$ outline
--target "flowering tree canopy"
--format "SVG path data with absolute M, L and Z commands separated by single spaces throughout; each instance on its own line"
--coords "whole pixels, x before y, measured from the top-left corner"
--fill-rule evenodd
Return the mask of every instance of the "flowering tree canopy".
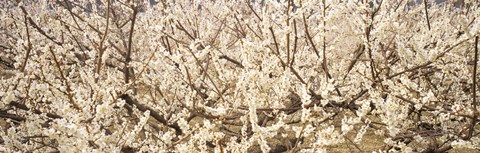
M 0 126 L 0 151 L 5 152 L 277 152 L 323 152 L 343 144 L 352 146 L 353 151 L 444 152 L 455 148 L 480 150 L 480 120 L 477 76 L 480 24 L 480 3 L 474 0 L 437 2 L 431 1 L 389 0 L 268 0 L 243 1 L 161 0 L 155 2 L 136 0 L 73 0 L 43 1 L 14 0 L 0 2 Z M 372 135 L 379 145 L 367 148 L 366 135 Z

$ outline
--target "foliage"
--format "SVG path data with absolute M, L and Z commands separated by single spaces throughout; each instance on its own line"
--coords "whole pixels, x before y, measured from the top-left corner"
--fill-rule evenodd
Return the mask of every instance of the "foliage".
M 479 85 L 476 81 L 480 7 L 479 2 L 465 0 L 461 5 L 450 2 L 439 3 L 429 2 L 415 4 L 402 0 L 319 0 L 253 1 L 206 1 L 164 0 L 152 5 L 148 2 L 127 0 L 41 1 L 35 2 L 18 0 L 1 2 L 0 60 L 4 71 L 0 85 L 0 116 L 3 120 L 0 142 L 1 152 L 45 152 L 49 151 L 72 152 L 123 152 L 140 151 L 163 152 L 277 152 L 284 151 L 319 152 L 343 143 L 352 144 L 362 152 L 365 148 L 362 139 L 367 131 L 373 131 L 385 145 L 376 147 L 375 151 L 424 152 L 443 152 L 455 148 L 480 149 L 479 106 L 476 96 Z

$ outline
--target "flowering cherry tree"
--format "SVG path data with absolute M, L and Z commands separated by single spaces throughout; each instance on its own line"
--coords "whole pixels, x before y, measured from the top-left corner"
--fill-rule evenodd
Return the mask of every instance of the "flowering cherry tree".
M 0 60 L 1 64 L 0 89 L 0 152 L 257 152 L 324 152 L 341 145 L 352 146 L 353 151 L 408 152 L 444 152 L 453 149 L 480 150 L 480 120 L 477 77 L 480 27 L 480 3 L 474 0 L 460 2 L 450 1 L 439 3 L 433 1 L 385 0 L 319 0 L 243 1 L 161 0 L 155 2 L 135 0 L 77 0 L 39 1 L 18 0 L 0 2 Z M 369 148 L 365 140 L 368 134 L 381 144 Z

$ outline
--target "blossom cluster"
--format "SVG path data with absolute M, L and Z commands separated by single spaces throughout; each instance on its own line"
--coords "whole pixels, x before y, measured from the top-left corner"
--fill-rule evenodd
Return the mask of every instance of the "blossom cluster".
M 127 0 L 37 1 L 15 0 L 0 3 L 0 152 L 252 152 L 326 152 L 345 144 L 355 151 L 442 152 L 454 149 L 480 149 L 480 104 L 477 94 L 478 39 L 480 35 L 480 3 L 466 0 L 461 3 L 449 1 L 443 3 L 396 0 L 266 0 L 262 1 L 198 0 Z M 381 145 L 370 147 L 366 139 L 373 139 Z

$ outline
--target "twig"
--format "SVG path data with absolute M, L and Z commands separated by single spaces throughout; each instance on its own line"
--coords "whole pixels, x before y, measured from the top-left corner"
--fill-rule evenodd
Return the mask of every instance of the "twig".
M 353 144 L 355 148 L 359 150 L 359 151 L 363 153 L 364 151 L 355 143 L 349 138 L 346 136 L 343 137 L 348 140 L 351 144 Z
M 66 6 L 67 10 L 74 21 L 74 22 L 80 31 L 83 31 L 77 21 L 76 18 L 77 17 L 83 21 L 84 21 L 79 15 L 72 12 L 72 7 L 70 6 L 70 2 L 68 0 L 64 0 L 64 2 Z
M 66 89 L 66 93 L 69 100 L 69 103 L 76 109 L 80 111 L 81 111 L 80 107 L 75 103 L 73 98 L 72 91 L 70 84 L 69 84 L 68 80 L 63 73 L 63 69 L 60 66 L 60 64 L 56 57 L 55 53 L 54 53 L 52 48 L 49 49 L 49 50 L 53 57 L 53 59 L 57 68 L 58 68 L 62 81 L 65 83 Z
M 293 22 L 294 26 L 294 35 L 295 33 L 294 41 L 293 52 L 291 62 L 289 64 L 290 67 L 292 67 L 294 63 L 295 59 L 295 55 L 297 52 L 297 47 L 298 37 L 297 30 L 296 21 L 294 18 Z
M 214 91 L 219 95 L 223 102 L 227 102 L 226 101 L 223 96 L 223 95 L 212 78 L 207 72 L 208 70 L 202 67 L 202 64 L 201 66 L 200 61 L 192 51 L 191 49 L 188 49 L 189 53 L 193 56 L 198 66 L 200 67 L 201 71 L 205 72 L 206 77 L 209 79 L 213 86 L 215 90 Z
M 424 4 L 426 18 L 427 22 L 428 29 L 430 32 L 431 28 L 431 27 L 428 14 L 428 6 L 427 2 L 428 4 L 427 0 L 423 0 Z
M 144 112 L 148 110 L 149 112 L 150 110 L 150 116 L 154 117 L 153 118 L 166 126 L 167 126 L 174 129 L 176 133 L 176 135 L 182 135 L 183 133 L 178 124 L 176 123 L 169 124 L 167 120 L 161 115 L 157 112 L 151 108 L 142 104 L 141 104 L 136 100 L 130 97 L 129 95 L 124 94 L 120 96 L 120 99 L 124 99 L 127 104 L 136 106 L 140 111 Z
M 222 55 L 218 58 L 220 59 L 224 59 L 233 63 L 239 67 L 241 68 L 245 68 L 244 67 L 240 62 L 229 57 L 225 55 Z
M 389 79 L 390 79 L 405 73 L 414 71 L 421 68 L 425 67 L 433 63 L 433 61 L 437 60 L 439 59 L 458 46 L 463 43 L 467 41 L 472 38 L 467 38 L 469 39 L 464 39 L 458 42 L 451 46 L 447 46 L 446 50 L 438 54 L 434 60 L 432 61 L 428 61 L 421 65 L 416 66 L 412 68 L 407 69 L 397 73 L 391 75 L 386 78 Z M 379 80 L 382 81 L 382 80 L 383 79 Z
M 62 45 L 61 43 L 57 41 L 52 37 L 46 34 L 46 32 L 39 27 L 29 16 L 28 18 L 28 14 L 26 10 L 23 6 L 20 6 L 20 7 L 22 11 L 25 15 L 25 16 L 28 20 L 32 27 L 36 29 L 37 31 L 48 39 L 52 41 L 53 42 L 58 45 Z
M 306 123 L 303 123 L 302 129 L 301 129 L 299 137 L 297 138 L 294 146 L 290 151 L 290 152 L 294 152 L 298 145 L 300 140 L 303 136 L 304 131 L 306 126 Z
M 128 41 L 128 46 L 126 56 L 124 69 L 125 73 L 124 72 L 125 78 L 125 83 L 128 84 L 130 79 L 130 67 L 129 65 L 131 61 L 132 43 L 134 29 L 136 18 L 136 16 L 138 12 L 137 8 L 135 6 L 131 6 L 133 11 L 133 15 L 132 19 Z
M 286 34 L 286 40 L 287 56 L 287 62 L 286 60 L 287 66 L 290 62 L 290 33 L 292 32 L 290 32 Z M 287 27 L 291 26 L 290 25 L 290 11 L 291 1 L 293 0 L 288 0 L 287 3 L 287 8 L 286 13 L 287 17 L 286 22 Z
M 249 1 L 247 1 L 247 4 L 250 9 L 254 14 L 260 21 L 264 21 L 262 19 L 256 12 L 251 5 Z
M 24 121 L 27 119 L 24 117 L 18 116 L 14 114 L 10 114 L 6 112 L 0 112 L 0 118 L 6 118 L 11 119 L 15 121 L 20 122 Z
M 351 61 L 348 67 L 347 72 L 343 78 L 343 80 L 345 80 L 349 73 L 353 68 L 356 63 L 359 59 L 362 54 L 363 54 L 365 47 L 363 44 L 359 46 L 355 52 L 354 50 L 355 55 L 354 59 Z
M 22 65 L 21 66 L 20 71 L 23 72 L 24 72 L 25 69 L 30 56 L 30 53 L 32 49 L 32 44 L 30 39 L 30 35 L 27 19 L 27 14 L 25 14 L 24 17 L 24 22 L 26 30 L 27 39 L 28 45 L 27 43 L 26 51 L 25 60 L 24 60 Z
M 314 51 L 318 58 L 320 58 L 319 52 L 315 46 L 315 45 L 310 34 L 308 30 L 308 25 L 307 25 L 305 16 L 303 13 L 303 19 L 304 23 L 305 33 L 309 42 L 311 45 Z
M 223 29 L 223 28 L 225 24 L 225 19 L 223 19 L 222 21 L 221 19 L 221 24 L 217 30 L 216 31 L 214 37 L 210 40 L 210 44 L 213 46 L 214 45 L 216 41 L 218 36 Z M 168 39 L 167 40 L 168 42 Z
M 181 22 L 177 20 L 176 22 L 178 23 L 176 25 L 177 29 L 178 29 L 184 32 L 191 40 L 195 40 L 197 38 L 193 36 L 185 29 L 185 27 L 180 23 Z
M 297 78 L 297 80 L 298 78 L 301 83 L 306 85 L 307 84 L 301 77 L 295 69 L 291 66 L 290 65 L 290 69 L 292 72 Z
M 269 27 L 269 29 L 272 35 L 274 42 L 276 50 L 276 54 L 280 55 L 279 47 L 277 41 L 272 27 Z
M 326 50 L 326 18 L 326 4 L 325 0 L 322 0 L 323 6 L 323 36 L 323 43 L 322 48 L 323 50 L 322 55 L 323 57 L 322 66 L 325 72 L 327 78 L 331 79 L 331 75 L 329 73 L 327 65 Z
M 244 27 L 242 27 L 241 23 L 236 14 L 234 14 L 234 17 L 237 22 L 238 26 L 240 28 L 235 28 L 237 29 L 236 31 L 241 34 L 242 38 L 245 38 L 246 37 L 246 33 L 244 29 Z M 235 27 L 237 27 L 236 25 Z
M 25 104 L 22 104 L 18 102 L 14 101 L 13 101 L 9 103 L 9 105 L 22 110 L 29 111 L 31 110 L 33 113 L 37 114 L 41 114 L 44 113 L 39 110 L 33 109 L 28 108 Z M 53 119 L 58 119 L 62 118 L 62 117 L 56 114 L 50 113 L 46 113 L 46 116 Z
M 476 99 L 476 88 L 477 84 L 476 79 L 477 66 L 478 58 L 478 40 L 479 36 L 476 36 L 475 39 L 475 46 L 474 61 L 474 65 L 472 79 L 473 79 L 472 90 L 473 90 L 472 95 L 473 99 L 472 106 L 474 111 L 473 113 L 473 117 L 471 121 L 471 125 L 470 125 L 468 133 L 467 138 L 471 138 L 477 121 L 477 116 L 478 110 L 477 106 L 478 106 Z
M 280 53 L 280 49 L 275 35 L 272 27 L 269 27 L 269 29 L 271 33 L 273 38 L 276 51 L 276 53 L 275 53 L 279 60 L 284 70 L 286 66 L 286 65 L 281 58 Z M 270 49 L 272 48 L 270 47 L 269 47 Z
M 96 61 L 97 63 L 95 71 L 96 75 L 94 79 L 94 82 L 97 83 L 100 75 L 101 66 L 102 62 L 102 58 L 103 54 L 106 49 L 104 46 L 104 42 L 107 36 L 109 28 L 110 14 L 110 0 L 107 0 L 107 11 L 106 26 L 104 34 L 102 38 L 101 39 L 98 49 L 99 53 L 98 54 L 97 61 Z

